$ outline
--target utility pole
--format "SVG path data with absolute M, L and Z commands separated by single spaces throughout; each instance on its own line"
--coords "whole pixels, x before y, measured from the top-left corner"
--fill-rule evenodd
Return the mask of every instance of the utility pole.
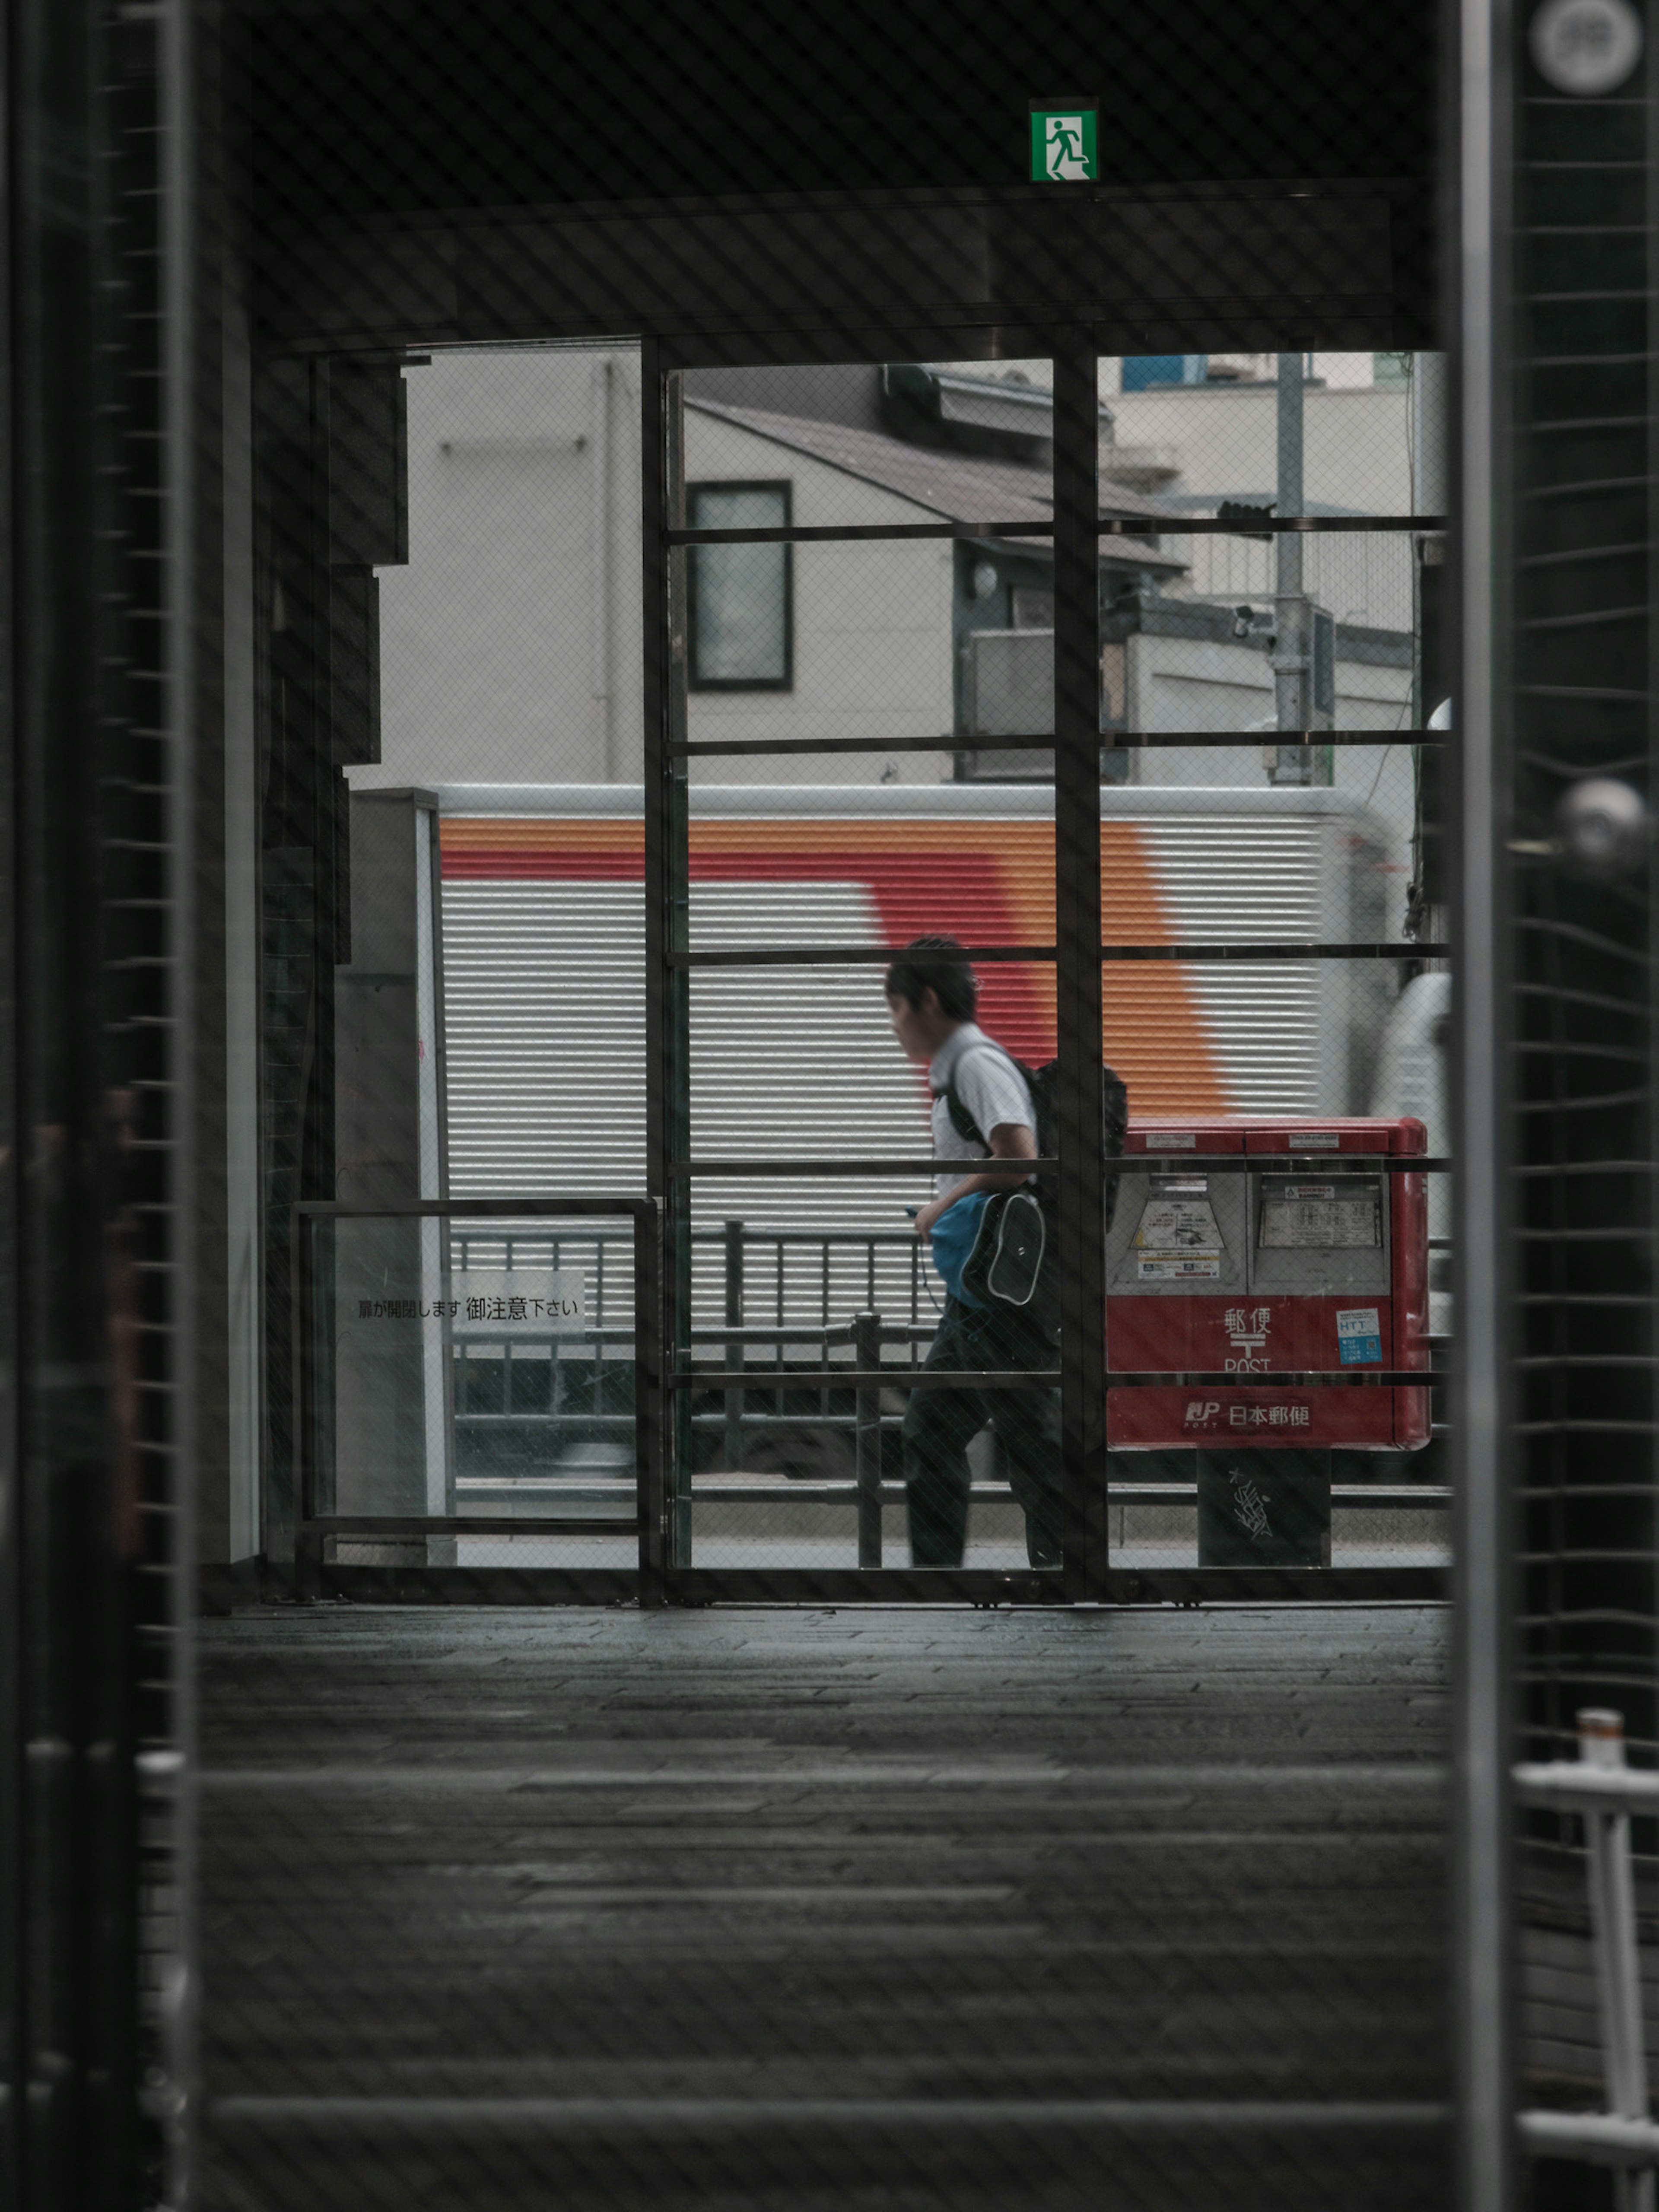
M 1411 357 L 1412 511 L 1419 515 L 1445 516 L 1449 507 L 1449 362 L 1447 354 L 1419 351 Z M 1441 530 L 1414 534 L 1413 678 L 1413 725 L 1422 727 L 1446 697 L 1441 664 L 1438 585 L 1445 555 L 1445 535 Z
M 1301 533 L 1284 531 L 1275 536 L 1275 642 L 1272 662 L 1275 684 L 1276 725 L 1280 732 L 1307 733 L 1313 723 L 1313 624 L 1311 603 L 1304 592 L 1304 549 Z M 1304 510 L 1304 356 L 1298 351 L 1277 356 L 1277 518 L 1300 517 Z M 1307 785 L 1314 781 L 1314 750 L 1305 744 L 1274 747 L 1269 780 L 1275 784 Z

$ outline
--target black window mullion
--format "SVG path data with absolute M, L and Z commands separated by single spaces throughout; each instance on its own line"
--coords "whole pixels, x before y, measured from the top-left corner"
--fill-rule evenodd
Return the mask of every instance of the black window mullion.
M 671 1162 L 684 1155 L 689 1133 L 684 1010 L 688 979 L 672 957 L 684 948 L 687 858 L 683 797 L 685 771 L 672 752 L 684 719 L 676 689 L 684 682 L 684 615 L 674 592 L 665 532 L 679 516 L 682 486 L 677 390 L 662 371 L 658 346 L 647 337 L 642 348 L 642 478 L 645 633 L 643 743 L 643 812 L 647 1044 L 647 1188 L 660 1204 L 665 1264 L 659 1313 L 665 1340 L 653 1360 L 635 1362 L 659 1375 L 668 1371 L 668 1346 L 678 1346 L 689 1310 L 688 1194 L 671 1172 Z M 688 1563 L 680 1555 L 681 1519 L 676 1502 L 686 1459 L 678 1448 L 685 1417 L 678 1406 L 672 1409 L 641 1516 L 641 1595 L 652 1602 L 662 1568 Z
M 1058 333 L 1054 354 L 1054 769 L 1057 1043 L 1060 1071 L 1055 1096 L 1060 1199 L 1058 1213 L 1061 1302 L 1061 1410 L 1065 1595 L 1073 1601 L 1092 1595 L 1109 1564 L 1106 1499 L 1105 1282 L 1100 1091 L 1103 1049 L 1100 955 L 1102 935 L 1098 610 L 1097 356 L 1091 332 L 1078 326 Z

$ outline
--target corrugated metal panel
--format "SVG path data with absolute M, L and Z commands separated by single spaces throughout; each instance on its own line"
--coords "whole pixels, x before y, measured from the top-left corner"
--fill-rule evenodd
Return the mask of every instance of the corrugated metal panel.
M 459 1197 L 520 1190 L 553 1194 L 642 1188 L 644 1133 L 643 902 L 639 884 L 598 878 L 518 879 L 511 873 L 445 878 L 444 917 L 452 1188 Z M 922 1084 L 893 1043 L 874 967 L 702 970 L 692 978 L 692 1144 L 702 1158 L 807 1156 L 845 1160 L 928 1150 Z M 1148 791 L 1144 815 L 1107 825 L 1107 930 L 1161 939 L 1335 939 L 1346 933 L 1348 821 L 1328 810 L 1196 811 L 1187 793 L 1165 812 Z M 1136 1046 L 1149 1065 L 1215 1064 L 1229 1111 L 1317 1113 L 1342 1106 L 1350 978 L 1299 962 L 1164 969 L 1121 963 L 1108 979 L 1109 1027 L 1157 1038 Z M 830 854 L 845 849 L 848 875 L 898 868 L 937 845 L 951 794 L 917 794 L 915 826 L 792 820 L 782 793 L 775 817 L 697 828 L 702 866 L 718 869 L 727 849 L 742 879 L 694 881 L 690 923 L 698 945 L 881 944 L 889 938 L 893 884 L 829 877 Z M 927 1194 L 925 1180 L 865 1179 L 752 1178 L 692 1184 L 694 1224 L 710 1231 L 728 1218 L 798 1237 L 904 1231 L 903 1208 Z M 1024 884 L 1033 837 L 1046 860 L 1053 848 L 1046 823 L 962 823 L 957 858 L 987 839 Z M 809 1320 L 824 1302 L 823 1255 L 799 1252 L 787 1267 L 787 1316 Z M 872 1294 L 862 1249 L 829 1259 L 830 1310 L 843 1317 Z M 875 1300 L 885 1312 L 908 1310 L 908 1248 L 896 1247 L 880 1255 Z M 698 1252 L 699 1310 L 710 1320 L 720 1313 L 719 1251 Z M 756 872 L 755 858 L 776 851 L 779 873 Z M 802 850 L 812 855 L 811 877 L 790 878 Z M 605 866 L 628 871 L 625 838 Z
M 479 1198 L 507 1192 L 555 1195 L 643 1190 L 645 1130 L 642 888 L 636 884 L 599 882 L 447 882 L 442 891 L 451 1194 Z
M 1324 817 L 1238 813 L 1159 818 L 1151 814 L 1139 825 L 1153 854 L 1155 869 L 1178 939 L 1298 942 L 1340 936 L 1346 921 L 1327 911 Z M 1345 1103 L 1332 1093 L 1323 1055 L 1338 1048 L 1322 1010 L 1322 980 L 1317 963 L 1282 963 L 1194 966 L 1187 971 L 1226 1078 L 1232 1112 L 1312 1114 Z
M 925 1085 L 891 1036 L 878 966 L 708 970 L 694 975 L 690 1009 L 693 1150 L 702 1156 L 781 1157 L 794 1153 L 847 1160 L 928 1151 Z M 860 886 L 833 884 L 712 884 L 693 885 L 692 908 L 726 945 L 803 942 L 816 926 L 822 943 L 879 945 L 883 941 L 877 909 Z M 843 1204 L 831 1188 L 821 1195 L 821 1208 Z M 793 1187 L 787 1204 L 798 1218 L 798 1196 Z M 757 1186 L 753 1202 L 763 1206 L 764 1192 Z
M 890 1035 L 878 966 L 707 971 L 692 975 L 690 1018 L 692 1150 L 702 1158 L 797 1157 L 847 1160 L 848 1178 L 758 1178 L 692 1183 L 693 1230 L 740 1218 L 750 1231 L 781 1231 L 799 1241 L 822 1235 L 900 1235 L 908 1229 L 903 1206 L 926 1202 L 929 1178 L 858 1178 L 857 1158 L 924 1157 L 931 1151 L 924 1085 Z M 878 945 L 884 941 L 875 903 L 860 884 L 789 883 L 694 884 L 693 918 L 725 945 L 806 941 Z M 870 1301 L 872 1284 L 864 1246 L 812 1249 L 796 1242 L 785 1261 L 783 1317 L 845 1319 Z M 910 1310 L 911 1256 L 908 1244 L 877 1249 L 873 1298 L 878 1310 L 902 1317 Z M 699 1312 L 718 1316 L 722 1281 L 719 1254 L 700 1251 L 694 1274 Z M 778 1306 L 775 1269 L 753 1261 L 748 1312 L 752 1320 L 773 1314 Z
M 549 1195 L 639 1191 L 644 1184 L 643 893 L 632 884 L 447 882 L 444 926 L 452 1192 L 459 1198 L 514 1192 Z M 877 967 L 704 971 L 692 977 L 690 1018 L 693 1149 L 705 1158 L 924 1156 L 930 1149 L 924 1087 L 890 1036 Z M 926 1201 L 928 1179 L 858 1178 L 748 1178 L 692 1183 L 693 1228 L 716 1230 L 729 1218 L 795 1239 L 907 1230 L 904 1206 Z M 726 945 L 819 941 L 878 945 L 882 940 L 872 902 L 855 884 L 701 884 L 692 888 L 693 914 Z M 802 1246 L 786 1260 L 784 1318 L 815 1319 L 825 1301 L 825 1254 Z M 828 1305 L 841 1318 L 867 1303 L 872 1288 L 863 1245 L 829 1254 Z M 908 1245 L 879 1252 L 874 1293 L 884 1313 L 908 1312 L 912 1273 Z M 723 1315 L 722 1255 L 713 1248 L 696 1254 L 699 1317 L 712 1322 Z M 770 1255 L 750 1258 L 752 1315 L 773 1313 L 777 1279 Z
M 1160 884 L 1183 938 L 1297 939 L 1321 934 L 1323 823 L 1321 817 L 1220 813 L 1209 817 L 1162 817 L 1152 810 L 1136 823 L 1155 855 Z

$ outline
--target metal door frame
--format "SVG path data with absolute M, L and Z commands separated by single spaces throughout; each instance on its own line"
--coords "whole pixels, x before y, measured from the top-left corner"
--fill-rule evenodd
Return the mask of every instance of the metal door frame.
M 289 1247 L 297 1485 L 294 1538 L 295 1594 L 307 1601 L 327 1592 L 478 1601 L 505 1574 L 514 1593 L 564 1601 L 605 1603 L 654 1592 L 661 1565 L 664 1411 L 662 1217 L 654 1198 L 536 1198 L 441 1199 L 377 1206 L 301 1200 L 293 1207 Z M 631 1516 L 544 1519 L 504 1516 L 342 1515 L 320 1509 L 315 1438 L 320 1398 L 315 1358 L 316 1273 L 313 1261 L 314 1225 L 321 1222 L 428 1218 L 449 1221 L 630 1221 L 634 1273 L 635 1503 Z M 637 1560 L 631 1568 L 343 1567 L 325 1556 L 330 1538 L 405 1538 L 459 1534 L 635 1534 Z
M 879 362 L 923 340 L 931 350 L 957 343 L 968 356 L 1022 351 L 1055 361 L 1056 837 L 1085 800 L 1098 853 L 1096 348 L 1088 330 L 1069 325 L 1019 331 L 864 329 L 642 341 L 642 473 L 646 626 L 644 787 L 647 933 L 647 1188 L 661 1206 L 665 1229 L 665 1389 L 675 1399 L 692 1381 L 678 1368 L 682 1304 L 689 1290 L 689 1240 L 679 1233 L 687 1181 L 721 1164 L 690 1158 L 685 1010 L 690 972 L 699 962 L 686 939 L 688 736 L 678 725 L 670 556 L 689 536 L 675 501 L 680 428 L 667 380 L 688 367 L 748 358 Z M 873 1600 L 1060 1602 L 1101 1595 L 1106 1571 L 1105 1371 L 1062 1356 L 1060 1376 L 1062 1437 L 1063 1564 L 1060 1570 L 701 1569 L 672 1558 L 690 1520 L 675 1492 L 682 1466 L 672 1413 L 665 1425 L 663 1594 L 688 1601 L 768 1599 L 796 1601 Z M 1097 1143 L 1082 1137 L 1099 1122 L 1101 891 L 1097 858 L 1073 835 L 1054 948 L 1060 1010 L 1060 1170 L 1099 1218 L 1104 1183 Z M 1071 1341 L 1105 1340 L 1104 1249 L 1069 1208 L 1062 1218 L 1062 1317 Z M 943 525 L 784 532 L 788 540 L 910 536 L 950 539 L 962 532 Z M 930 1162 L 793 1163 L 811 1173 L 913 1173 Z M 1085 1012 L 1081 1035 L 1067 1017 L 1074 1000 Z M 877 750 L 849 739 L 839 750 Z
M 652 1218 L 660 1290 L 638 1315 L 641 1375 L 638 1565 L 629 1569 L 349 1567 L 326 1561 L 313 1497 L 302 1506 L 301 1586 L 424 1601 L 855 1602 L 1090 1603 L 1436 1600 L 1447 1595 L 1447 1571 L 1425 1567 L 1118 1569 L 1108 1543 L 1106 1393 L 1117 1383 L 1224 1382 L 1225 1376 L 1117 1375 L 1064 1347 L 1106 1341 L 1105 1243 L 1085 1226 L 1101 1218 L 1103 1168 L 1097 1146 L 1097 1070 L 1103 1054 L 1100 975 L 1103 957 L 1215 959 L 1252 954 L 1373 957 L 1443 951 L 1426 945 L 1103 946 L 1099 863 L 1097 562 L 1100 540 L 1119 526 L 1099 520 L 1096 442 L 1097 360 L 1121 344 L 1122 329 L 1079 321 L 998 325 L 907 322 L 641 338 L 648 1199 L 438 1200 L 394 1210 L 459 1217 L 571 1213 Z M 694 958 L 685 933 L 687 760 L 728 746 L 693 743 L 674 722 L 670 552 L 690 535 L 668 510 L 676 453 L 666 380 L 685 368 L 719 363 L 879 360 L 949 354 L 964 359 L 1042 356 L 1055 363 L 1053 530 L 1020 525 L 1006 534 L 1053 537 L 1055 564 L 1056 690 L 1054 735 L 1025 741 L 1055 755 L 1056 941 L 1054 946 L 982 949 L 1054 960 L 1060 1081 L 1058 1173 L 1078 1202 L 1061 1210 L 1063 1563 L 1059 1570 L 780 1569 L 699 1568 L 686 1563 L 690 1497 L 675 1499 L 674 1408 L 685 1393 L 673 1353 L 689 1247 L 678 1232 L 678 1201 L 691 1176 L 752 1164 L 692 1160 L 684 1109 L 684 1000 Z M 1252 522 L 1252 529 L 1422 530 L 1443 519 L 1395 515 Z M 801 539 L 978 535 L 946 523 L 783 532 Z M 772 1171 L 932 1173 L 932 1161 L 767 1162 Z M 765 751 L 939 750 L 930 739 L 787 743 Z M 1206 732 L 1142 738 L 1152 746 L 1257 744 L 1260 738 Z M 453 1522 L 412 1516 L 386 1534 L 454 1533 Z M 360 1212 L 318 1199 L 295 1206 L 295 1219 Z M 884 963 L 889 951 L 836 947 L 836 957 Z M 1369 733 L 1317 732 L 1319 743 L 1372 743 Z M 1427 1373 L 1369 1377 L 1380 1385 L 1440 1380 Z M 1449 1162 L 1377 1160 L 1383 1170 L 1445 1166 Z M 301 1321 L 297 1237 L 291 1312 Z M 1353 1377 L 1288 1375 L 1261 1379 L 1306 1382 Z M 1225 1173 L 1239 1162 L 1182 1158 Z M 1189 532 L 1237 527 L 1188 518 Z M 848 1369 L 836 1384 L 857 1389 L 862 1377 Z M 1413 744 L 1436 743 L 1436 732 L 1416 730 Z
M 1426 187 L 1416 178 L 1291 177 L 1055 187 L 1029 183 L 752 192 L 508 210 L 423 210 L 331 225 L 324 250 L 274 242 L 258 258 L 255 304 L 264 376 L 310 377 L 328 357 L 392 360 L 428 348 L 611 340 L 641 343 L 644 366 L 643 447 L 648 1003 L 659 1045 L 675 969 L 666 927 L 673 734 L 665 728 L 664 374 L 678 368 L 732 362 L 1051 356 L 1056 363 L 1056 553 L 1058 715 L 1055 804 L 1075 827 L 1097 777 L 1082 727 L 1097 687 L 1091 595 L 1100 523 L 1087 501 L 1097 356 L 1200 348 L 1421 343 L 1430 333 L 1419 234 L 1428 220 Z M 1059 1575 L 991 1575 L 981 1594 L 971 1577 L 878 1571 L 872 1595 L 998 1596 L 1146 1598 L 1440 1595 L 1440 1570 L 1171 1570 L 1123 1573 L 1109 1565 L 1103 1509 L 1104 1393 L 1115 1378 L 1078 1362 L 1060 1379 L 1066 1455 L 1066 1564 Z M 1091 826 L 1087 848 L 1073 836 L 1057 915 L 1057 1001 L 1068 1077 L 1061 1119 L 1062 1171 L 1091 1186 L 1100 1175 L 1082 1146 L 1084 1056 L 1098 1028 L 1099 901 Z M 1100 1260 L 1067 1219 L 1066 1314 L 1076 1342 L 1105 1320 Z M 666 1206 L 682 1175 L 653 1055 L 648 1188 Z M 1305 234 L 1311 258 L 1291 269 L 1279 256 L 1237 282 L 1237 241 L 1264 227 L 1280 243 Z M 783 1597 L 862 1595 L 870 1576 L 763 1576 L 763 1587 Z M 661 1565 L 652 1589 L 695 1597 L 727 1594 L 726 1573 Z M 1350 516 L 1334 527 L 1392 530 L 1437 526 L 1442 518 Z M 1143 745 L 1237 744 L 1237 737 L 1208 732 L 1141 738 Z M 1377 208 L 1387 217 L 1387 267 L 1367 258 Z M 1156 948 L 1157 957 L 1224 957 L 1239 947 Z M 280 1366 L 289 1340 L 279 1321 L 265 1352 Z M 311 828 L 327 874 L 331 839 L 325 823 Z M 288 1224 L 284 1205 L 261 1231 L 275 1242 Z M 745 1574 L 731 1595 L 764 1594 Z M 1111 947 L 1112 957 L 1140 957 L 1149 948 Z M 267 1473 L 266 1531 L 277 1530 Z M 273 1312 L 289 1287 L 279 1261 Z
M 1106 1340 L 1105 1238 L 1089 1228 L 1103 1219 L 1103 1170 L 1097 1143 L 1103 945 L 1099 852 L 1098 548 L 1097 391 L 1100 331 L 1085 321 L 996 329 L 971 325 L 738 331 L 641 340 L 644 609 L 644 822 L 647 950 L 647 1187 L 664 1219 L 664 1469 L 657 1590 L 668 1601 L 1088 1602 L 1442 1598 L 1447 1571 L 1424 1567 L 1120 1570 L 1110 1565 L 1107 1509 L 1107 1389 L 1116 1382 L 1207 1379 L 1114 1375 L 1076 1350 Z M 675 508 L 681 428 L 669 381 L 686 368 L 726 362 L 878 362 L 915 350 L 920 339 L 932 357 L 1048 357 L 1054 365 L 1053 522 L 1055 579 L 1055 725 L 1053 737 L 1028 741 L 1054 754 L 1056 942 L 1053 948 L 982 948 L 982 955 L 1053 957 L 1056 975 L 1059 1176 L 1073 1202 L 1060 1207 L 1063 1553 L 1059 1571 L 698 1568 L 676 1559 L 679 1469 L 673 1402 L 691 1386 L 678 1364 L 690 1266 L 681 1194 L 694 1175 L 750 1170 L 756 1163 L 693 1160 L 689 1131 L 686 1005 L 690 971 L 702 962 L 687 942 L 688 759 L 731 747 L 693 743 L 678 722 L 671 558 L 674 547 L 701 539 Z M 944 523 L 769 532 L 787 542 L 968 535 Z M 932 1161 L 767 1161 L 770 1172 L 931 1173 Z M 1424 956 L 1446 948 L 1413 945 L 1316 948 L 1326 957 Z M 1443 517 L 1343 517 L 1346 530 L 1439 527 Z M 790 957 L 833 951 L 836 957 L 885 963 L 892 949 L 790 948 Z M 893 751 L 894 740 L 840 739 L 828 750 Z M 1171 957 L 1172 947 L 1112 947 L 1114 957 Z M 1245 948 L 1215 945 L 1174 950 L 1224 958 Z M 875 1379 L 851 1370 L 836 1379 L 848 1389 Z M 1210 732 L 1200 744 L 1260 743 Z M 939 750 L 932 739 L 900 742 L 897 750 Z M 806 739 L 777 751 L 827 750 Z M 698 1387 L 717 1387 L 725 1376 L 698 1375 Z M 1188 744 L 1191 736 L 1164 736 L 1159 744 Z M 1373 1377 L 1379 1384 L 1437 1376 Z

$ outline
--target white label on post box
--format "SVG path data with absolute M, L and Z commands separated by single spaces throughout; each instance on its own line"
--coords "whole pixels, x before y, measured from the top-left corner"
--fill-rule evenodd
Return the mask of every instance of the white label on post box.
M 1163 1194 L 1148 1198 L 1135 1234 L 1138 1280 L 1165 1280 L 1218 1278 L 1224 1245 L 1208 1197 Z
M 1147 1150 L 1153 1152 L 1173 1150 L 1196 1150 L 1196 1134 L 1191 1132 L 1179 1133 L 1160 1132 L 1147 1138 Z
M 1378 1310 L 1375 1309 L 1338 1310 L 1335 1318 L 1340 1364 L 1381 1364 L 1382 1356 Z
M 1378 1248 L 1382 1241 L 1380 1188 L 1373 1180 L 1358 1178 L 1336 1184 L 1268 1181 L 1263 1187 L 1259 1240 L 1261 1249 Z
M 1288 1149 L 1292 1152 L 1316 1150 L 1339 1150 L 1340 1146 L 1340 1133 L 1334 1132 L 1302 1132 L 1296 1134 L 1290 1141 Z

